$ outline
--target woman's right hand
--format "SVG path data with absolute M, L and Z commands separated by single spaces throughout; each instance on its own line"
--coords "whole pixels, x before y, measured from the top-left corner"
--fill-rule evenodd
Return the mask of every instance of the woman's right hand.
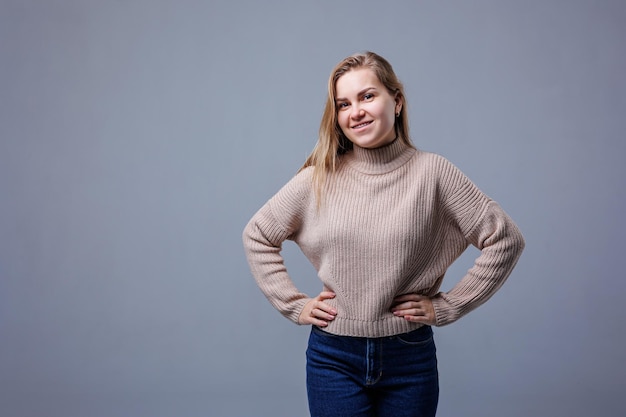
M 304 325 L 311 324 L 320 327 L 326 327 L 329 321 L 333 321 L 338 312 L 323 300 L 331 299 L 335 297 L 335 293 L 328 291 L 322 291 L 318 296 L 310 300 L 304 307 L 299 317 L 298 322 L 299 324 Z

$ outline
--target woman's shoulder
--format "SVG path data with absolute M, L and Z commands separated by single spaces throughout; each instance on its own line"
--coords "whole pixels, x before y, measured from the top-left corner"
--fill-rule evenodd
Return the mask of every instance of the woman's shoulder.
M 285 204 L 292 204 L 296 202 L 302 202 L 308 199 L 312 193 L 313 171 L 313 167 L 306 167 L 297 172 L 286 184 L 284 184 L 271 200 L 282 205 Z
M 283 187 L 291 190 L 297 192 L 308 192 L 311 190 L 313 178 L 314 167 L 310 166 L 309 167 L 305 167 L 299 170 Z
M 446 189 L 454 191 L 462 187 L 471 187 L 475 186 L 463 171 L 447 158 L 440 154 L 421 150 L 417 150 L 414 159 L 414 164 L 415 168 L 419 173 L 422 178 L 428 178 L 436 183 L 442 190 Z
M 455 165 L 442 155 L 434 152 L 417 149 L 413 157 L 414 165 L 418 166 L 425 169 L 429 169 L 438 172 L 444 172 L 450 169 L 457 169 Z

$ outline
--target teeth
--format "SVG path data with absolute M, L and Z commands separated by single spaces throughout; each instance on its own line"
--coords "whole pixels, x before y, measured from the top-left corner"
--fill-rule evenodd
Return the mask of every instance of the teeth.
M 364 123 L 354 126 L 354 128 L 359 128 L 365 126 L 369 124 L 369 122 L 365 122 L 367 123 Z

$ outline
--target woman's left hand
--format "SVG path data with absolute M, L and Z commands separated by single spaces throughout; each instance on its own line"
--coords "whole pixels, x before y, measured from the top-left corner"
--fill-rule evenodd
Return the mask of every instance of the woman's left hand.
M 393 302 L 393 306 L 391 310 L 394 315 L 398 317 L 402 317 L 408 321 L 430 325 L 435 325 L 436 321 L 435 311 L 431 300 L 429 297 L 416 294 L 405 294 L 395 298 Z

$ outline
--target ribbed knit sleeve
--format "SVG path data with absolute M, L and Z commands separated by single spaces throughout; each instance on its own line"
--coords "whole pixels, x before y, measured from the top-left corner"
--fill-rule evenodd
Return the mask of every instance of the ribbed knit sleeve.
M 497 203 L 486 196 L 463 174 L 456 167 L 446 162 L 440 180 L 442 209 L 450 222 L 457 227 L 467 241 L 481 251 L 473 266 L 461 280 L 448 292 L 440 292 L 433 299 L 433 304 L 436 314 L 436 325 L 441 326 L 454 322 L 486 301 L 501 287 L 514 268 L 525 246 L 525 241 L 518 227 Z
M 252 273 L 259 287 L 270 302 L 279 312 L 297 324 L 299 315 L 303 308 L 310 298 L 296 288 L 287 271 L 281 252 L 283 242 L 296 234 L 303 221 L 309 204 L 310 186 L 310 172 L 303 171 L 289 182 L 256 213 L 245 227 L 243 233 L 243 243 L 248 262 Z

